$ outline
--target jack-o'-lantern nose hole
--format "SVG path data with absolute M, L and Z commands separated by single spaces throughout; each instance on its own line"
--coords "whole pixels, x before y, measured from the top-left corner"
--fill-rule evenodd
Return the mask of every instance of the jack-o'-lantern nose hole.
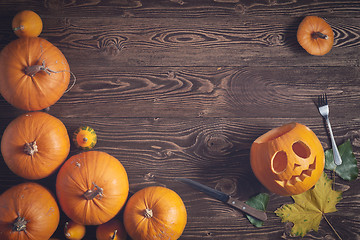
M 276 153 L 275 154 L 272 159 L 271 164 L 272 162 L 272 168 L 273 172 L 278 174 L 282 172 L 287 168 L 288 160 L 286 153 L 284 151 L 280 151 Z
M 311 151 L 309 147 L 306 144 L 301 141 L 296 141 L 292 146 L 292 148 L 295 154 L 302 158 L 307 158 L 311 155 Z

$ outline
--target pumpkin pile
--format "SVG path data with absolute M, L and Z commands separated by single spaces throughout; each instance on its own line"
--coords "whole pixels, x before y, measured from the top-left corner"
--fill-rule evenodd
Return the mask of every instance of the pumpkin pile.
M 75 130 L 72 137 L 73 143 L 81 152 L 67 159 L 70 152 L 70 139 L 65 125 L 57 118 L 40 110 L 50 107 L 60 99 L 68 87 L 71 73 L 67 60 L 60 50 L 45 39 L 38 37 L 42 30 L 42 19 L 33 11 L 25 10 L 17 14 L 13 19 L 12 25 L 14 33 L 19 37 L 3 48 L 0 54 L 0 93 L 6 101 L 15 107 L 27 111 L 16 118 L 6 127 L 1 139 L 1 153 L 8 168 L 16 175 L 29 180 L 39 180 L 57 173 L 55 186 L 57 199 L 49 190 L 34 182 L 27 182 L 11 187 L 0 196 L 0 205 L 3 210 L 0 211 L 0 239 L 10 240 L 17 239 L 49 239 L 57 229 L 60 221 L 60 208 L 68 218 L 64 227 L 64 235 L 67 239 L 80 240 L 86 235 L 86 225 L 97 225 L 96 239 L 126 240 L 128 231 L 133 240 L 150 239 L 166 239 L 175 240 L 179 238 L 185 228 L 187 217 L 185 206 L 180 197 L 172 190 L 162 187 L 145 188 L 130 198 L 124 217 L 125 225 L 118 219 L 118 215 L 128 199 L 129 187 L 127 172 L 118 159 L 102 151 L 90 151 L 97 142 L 97 136 L 93 128 L 86 126 L 81 126 Z M 136 225 L 144 219 L 142 226 Z M 137 209 L 142 209 L 140 215 Z
M 26 10 L 17 14 L 14 18 L 12 23 L 14 32 L 19 38 L 11 42 L 3 48 L 0 54 L 0 93 L 4 98 L 8 102 L 15 107 L 27 111 L 38 111 L 49 107 L 59 100 L 68 87 L 70 80 L 70 71 L 68 63 L 62 52 L 56 47 L 48 41 L 37 36 L 42 32 L 42 22 L 40 17 L 33 11 Z

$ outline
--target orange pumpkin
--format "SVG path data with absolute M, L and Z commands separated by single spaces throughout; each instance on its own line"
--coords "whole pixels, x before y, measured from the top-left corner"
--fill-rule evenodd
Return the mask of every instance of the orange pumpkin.
M 42 31 L 43 25 L 42 21 L 39 15 L 34 12 L 30 10 L 25 10 L 20 12 L 15 15 L 12 21 L 12 28 L 15 34 L 19 37 L 35 37 L 39 36 Z
M 13 41 L 3 48 L 0 54 L 0 92 L 4 99 L 17 108 L 29 111 L 34 111 L 41 110 L 50 106 L 57 102 L 67 89 L 70 79 L 70 71 L 68 63 L 61 51 L 48 41 L 44 39 L 36 37 L 32 38 L 24 37 Z
M 332 48 L 334 40 L 334 34 L 330 26 L 326 21 L 319 17 L 315 16 L 308 16 L 303 19 L 298 28 L 297 35 L 297 39 L 299 43 L 309 54 L 314 55 L 324 55 L 329 52 Z
M 104 152 L 96 151 L 88 151 L 73 156 L 66 161 L 60 169 L 56 181 L 56 190 L 60 206 L 67 216 L 74 221 L 80 224 L 87 225 L 98 225 L 107 222 L 115 216 L 124 205 L 128 195 L 129 187 L 127 174 L 122 164 L 114 157 Z
M 119 220 L 115 218 L 105 223 L 98 226 L 96 230 L 96 239 L 99 240 L 126 240 L 127 236 L 123 223 Z
M 124 212 L 124 223 L 127 233 L 135 240 L 174 240 L 179 238 L 183 232 L 187 221 L 187 213 L 183 202 L 179 195 L 170 189 L 164 187 L 154 186 L 145 188 L 137 192 L 131 197 L 126 205 Z
M 323 171 L 325 162 L 324 153 L 321 143 L 315 134 L 307 127 L 298 123 L 290 123 L 274 129 L 257 138 L 252 145 L 250 155 L 252 169 L 255 175 L 261 183 L 271 191 L 280 195 L 295 195 L 304 192 L 313 187 L 320 177 Z
M 0 239 L 9 240 L 30 240 L 49 239 L 58 227 L 60 216 L 59 209 L 54 197 L 47 189 L 36 183 L 28 182 L 11 187 L 0 196 Z
M 60 165 L 64 162 L 68 155 L 70 150 L 70 140 L 65 126 L 59 119 L 43 112 L 29 112 L 21 115 L 15 119 L 6 127 L 1 140 L 1 152 L 5 162 L 11 171 L 20 176 L 27 179 L 40 179 L 49 176 L 57 170 Z
M 65 237 L 70 240 L 80 240 L 84 237 L 86 232 L 86 228 L 84 225 L 80 224 L 77 223 L 71 220 L 65 223 L 64 232 Z

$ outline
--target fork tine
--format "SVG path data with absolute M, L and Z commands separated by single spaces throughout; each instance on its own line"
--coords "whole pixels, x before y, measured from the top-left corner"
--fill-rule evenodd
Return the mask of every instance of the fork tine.
M 321 94 L 322 95 L 318 95 L 318 107 L 323 106 L 323 95 Z
M 324 104 L 327 105 L 328 104 L 327 101 L 327 94 L 325 92 L 324 97 Z

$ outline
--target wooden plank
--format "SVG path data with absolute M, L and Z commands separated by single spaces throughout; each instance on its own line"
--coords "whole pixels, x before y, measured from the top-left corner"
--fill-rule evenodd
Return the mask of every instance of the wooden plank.
M 131 182 L 141 184 L 147 177 L 150 181 L 154 177 L 163 181 L 168 181 L 177 176 L 190 177 L 210 183 L 216 182 L 223 178 L 242 180 L 242 186 L 247 189 L 241 194 L 243 197 L 256 192 L 259 186 L 253 183 L 254 178 L 249 163 L 249 153 L 252 142 L 258 137 L 271 129 L 298 119 L 277 119 L 217 118 L 189 119 L 169 118 L 155 120 L 150 118 L 85 118 L 81 117 L 73 118 L 66 118 L 54 115 L 64 122 L 68 130 L 70 137 L 78 126 L 85 124 L 93 127 L 97 133 L 98 139 L 96 150 L 107 152 L 121 161 L 128 173 Z M 332 120 L 334 134 L 338 144 L 350 139 L 354 147 L 355 154 L 359 156 L 360 145 L 359 141 L 360 135 L 360 122 L 355 119 L 347 119 L 336 118 Z M 331 146 L 325 124 L 319 119 L 302 119 L 301 123 L 309 127 L 316 133 L 324 148 L 328 150 Z M 1 192 L 15 181 L 20 181 L 5 166 L 2 160 L 2 165 L 0 172 Z M 5 130 L 5 126 L 12 121 L 12 117 L 5 120 L 1 120 L 2 132 Z M 70 156 L 79 152 L 72 144 Z
M 359 46 L 360 18 L 355 18 L 351 20 L 340 18 L 331 18 L 327 19 L 335 34 L 335 41 L 333 49 L 327 55 L 320 57 L 310 56 L 298 43 L 296 39 L 296 32 L 301 19 L 292 17 L 279 17 L 271 19 L 263 18 L 235 17 L 221 18 L 217 17 L 197 19 L 196 25 L 193 19 L 165 18 L 132 18 L 126 19 L 111 17 L 102 19 L 92 18 L 44 18 L 44 31 L 40 36 L 45 38 L 61 49 L 70 62 L 92 67 L 97 67 L 101 61 L 102 65 L 115 68 L 121 66 L 131 67 L 138 66 L 223 66 L 311 66 L 359 66 Z M 0 49 L 16 37 L 11 31 L 9 22 L 9 27 L 2 26 L 0 30 L 3 34 Z M 5 22 L 10 20 L 3 18 Z
M 213 16 L 227 17 L 232 16 L 266 17 L 271 16 L 289 16 L 302 17 L 306 15 L 315 15 L 327 17 L 359 17 L 360 3 L 356 0 L 350 0 L 338 1 L 334 0 L 318 1 L 304 0 L 296 1 L 286 0 L 278 1 L 272 0 L 268 1 L 258 0 L 168 0 L 100 0 L 74 1 L 48 0 L 43 2 L 34 0 L 15 0 L 11 1 L 0 1 L 0 15 L 5 15 L 12 16 L 17 12 L 26 9 L 35 9 L 43 16 L 47 16 L 56 17 L 60 16 L 71 17 L 95 17 L 119 16 L 125 18 L 133 17 L 166 18 L 175 16 L 185 18 L 199 18 Z
M 131 68 L 123 67 L 115 68 L 101 65 L 97 68 L 83 66 L 74 62 L 71 69 L 77 77 L 77 81 L 73 88 L 67 93 L 54 105 L 50 109 L 50 113 L 55 114 L 60 113 L 64 117 L 135 117 L 163 118 L 168 117 L 214 117 L 291 118 L 321 118 L 315 104 L 318 95 L 327 92 L 331 111 L 331 118 L 341 117 L 347 119 L 359 118 L 355 113 L 360 111 L 358 101 L 360 91 L 359 86 L 359 67 L 319 67 L 315 68 L 305 67 L 269 67 L 227 68 L 198 68 L 176 67 L 150 68 Z M 0 118 L 18 115 L 21 111 L 14 109 L 3 98 L 0 102 L 0 112 L 6 114 L 0 114 Z

